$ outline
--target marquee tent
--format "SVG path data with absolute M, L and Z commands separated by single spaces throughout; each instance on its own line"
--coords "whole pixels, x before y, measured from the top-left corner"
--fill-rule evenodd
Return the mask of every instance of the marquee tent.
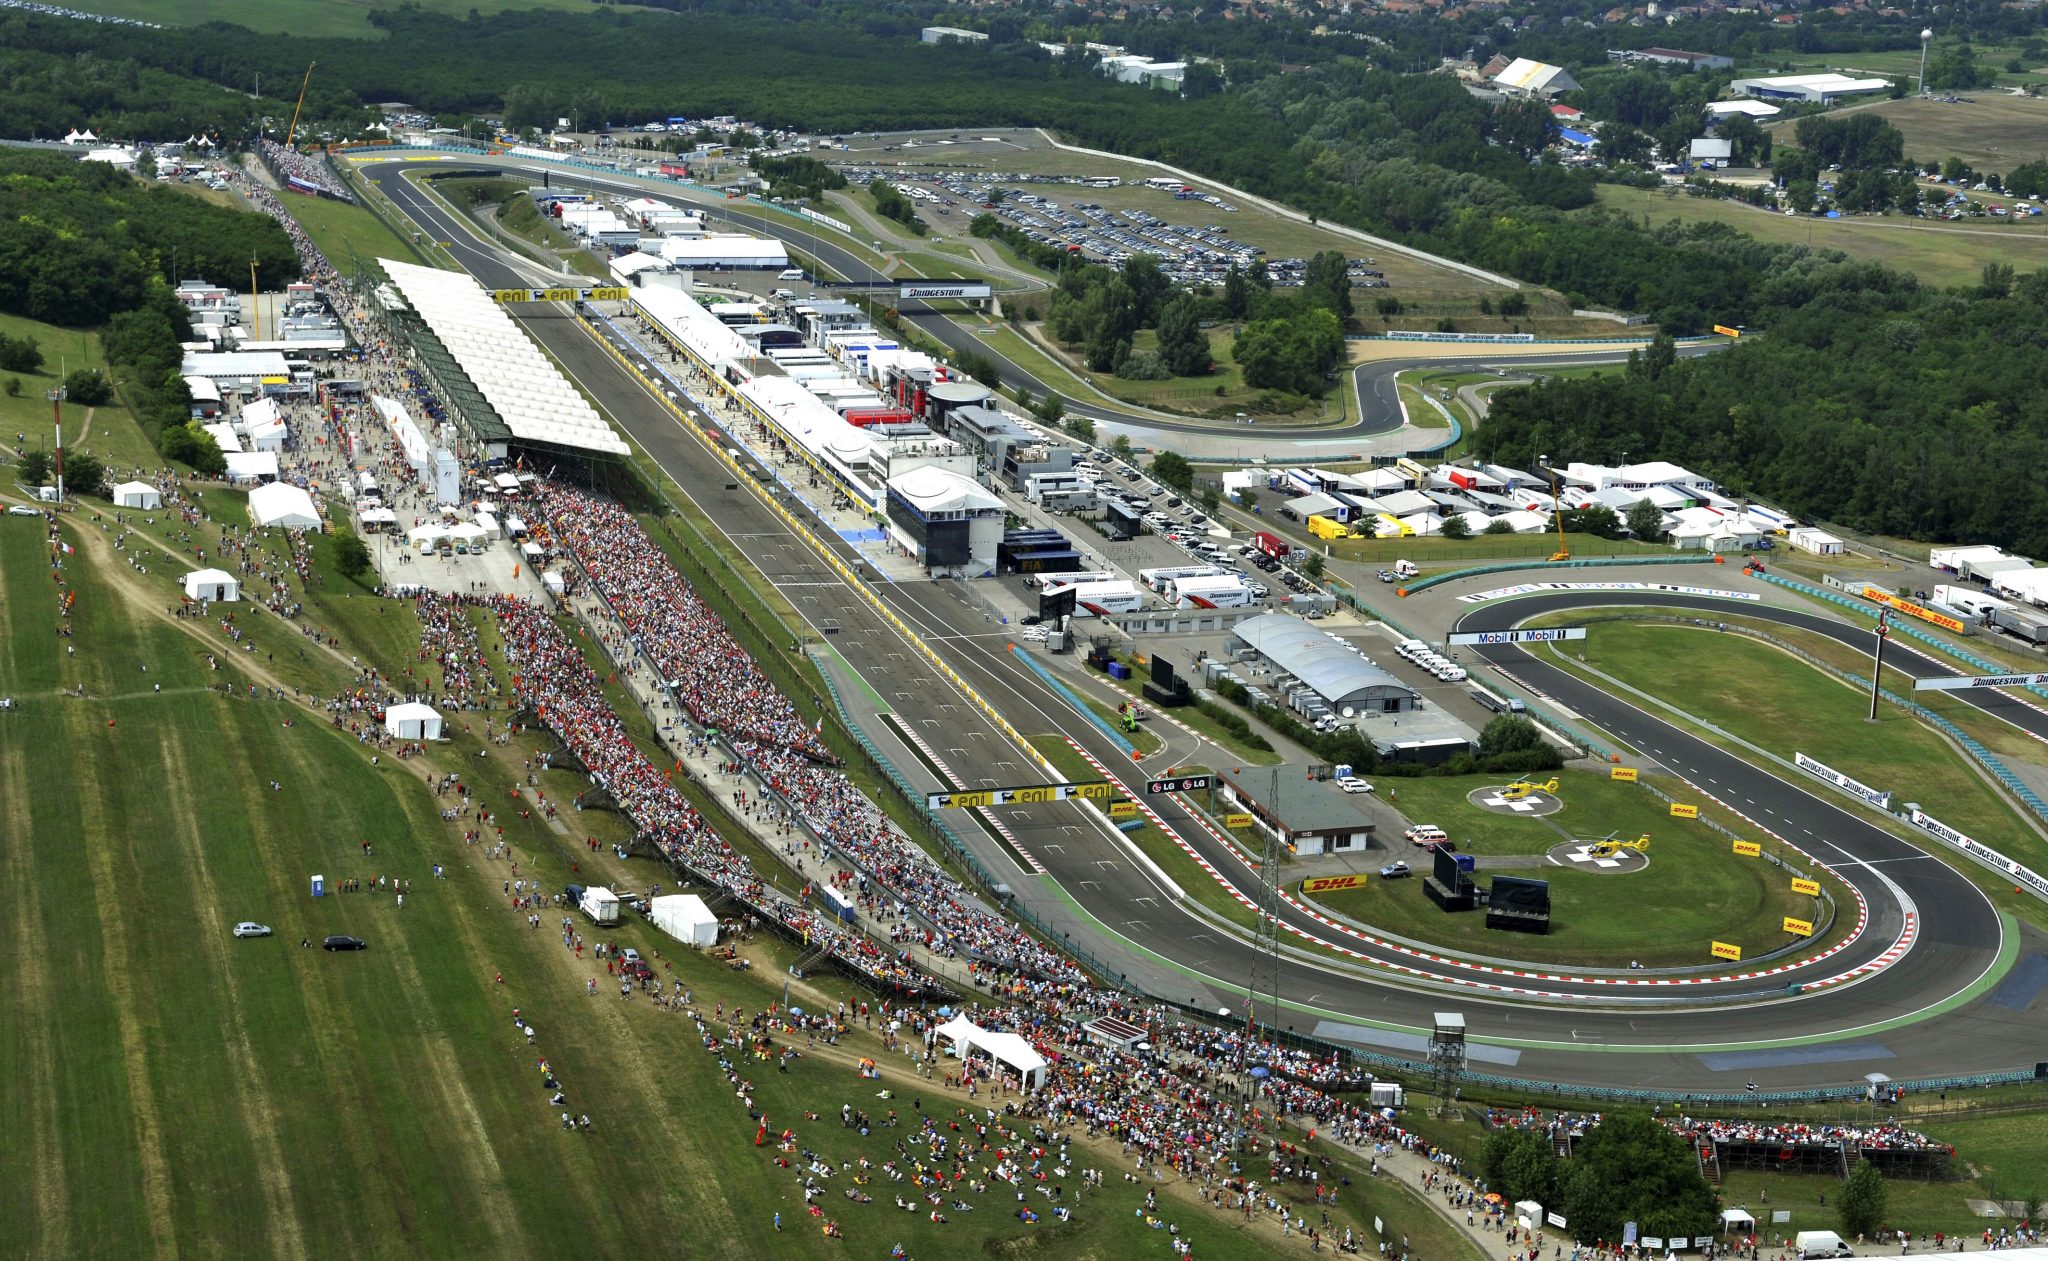
M 649 904 L 649 918 L 655 927 L 679 940 L 696 947 L 709 947 L 717 942 L 718 920 L 700 897 L 691 894 L 654 897 Z
M 320 520 L 311 497 L 304 489 L 282 482 L 272 482 L 257 487 L 248 494 L 249 508 L 252 520 L 259 527 L 280 527 L 292 529 L 318 529 Z
M 415 703 L 402 703 L 386 709 L 385 728 L 388 733 L 401 739 L 422 740 L 436 740 L 441 738 L 442 716 L 429 705 Z
M 143 509 L 160 509 L 162 505 L 161 495 L 153 486 L 139 481 L 123 482 L 114 487 L 114 501 L 117 507 Z
M 1027 1089 L 1041 1089 L 1046 1082 L 1048 1063 L 1021 1035 L 984 1030 L 963 1016 L 956 1016 L 935 1031 L 936 1035 L 950 1039 L 957 1054 L 963 1059 L 977 1051 L 1014 1070 L 1021 1076 Z
M 239 600 L 239 581 L 234 575 L 220 569 L 205 569 L 188 573 L 184 578 L 184 589 L 187 597 L 194 600 L 205 601 L 230 602 Z

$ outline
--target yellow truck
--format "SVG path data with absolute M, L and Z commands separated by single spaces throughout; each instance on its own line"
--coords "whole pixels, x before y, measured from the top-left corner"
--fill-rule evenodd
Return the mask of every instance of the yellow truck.
M 1308 531 L 1313 537 L 1326 540 L 1350 538 L 1350 531 L 1347 525 L 1330 518 L 1318 515 L 1308 517 L 1306 524 Z

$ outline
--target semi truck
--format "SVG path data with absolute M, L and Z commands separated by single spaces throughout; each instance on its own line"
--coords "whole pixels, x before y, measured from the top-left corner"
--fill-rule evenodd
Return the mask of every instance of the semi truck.
M 1273 533 L 1261 531 L 1254 534 L 1252 541 L 1254 548 L 1261 553 L 1274 560 L 1283 560 L 1289 555 L 1291 548 L 1287 542 Z
M 1244 607 L 1256 602 L 1255 592 L 1239 578 L 1232 576 L 1193 576 L 1176 579 L 1170 585 L 1170 595 L 1176 608 L 1229 608 Z
M 1185 565 L 1141 569 L 1138 574 L 1154 591 L 1165 593 L 1173 582 L 1186 578 L 1217 577 L 1226 576 L 1226 570 L 1214 565 Z
M 1102 616 L 1119 613 L 1140 611 L 1144 605 L 1144 596 L 1130 582 L 1094 582 L 1053 585 L 1047 588 L 1045 595 L 1055 596 L 1071 591 L 1075 597 L 1074 617 Z
M 1991 611 L 1988 620 L 1990 624 L 2021 640 L 2037 645 L 2048 644 L 2048 616 L 2039 613 L 2008 605 Z

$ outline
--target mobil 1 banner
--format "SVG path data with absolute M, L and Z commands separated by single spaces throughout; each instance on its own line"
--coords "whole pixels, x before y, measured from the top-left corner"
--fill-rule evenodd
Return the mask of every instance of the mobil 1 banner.
M 1843 792 L 1884 810 L 1889 810 L 1891 791 L 1872 788 L 1801 753 L 1795 753 L 1795 761 L 1798 768 L 1830 784 Z
M 992 293 L 990 285 L 985 282 L 905 282 L 900 285 L 899 295 L 902 300 L 988 299 Z
M 1931 835 L 1963 852 L 1977 862 L 2000 872 L 2041 899 L 2048 900 L 2048 878 L 2039 874 L 1932 817 L 1915 807 L 1909 814 L 1910 822 Z
M 1448 636 L 1447 643 L 1451 645 L 1500 645 L 1539 642 L 1556 642 L 1570 640 L 1584 640 L 1588 635 L 1585 627 L 1552 627 L 1483 632 L 1458 632 Z

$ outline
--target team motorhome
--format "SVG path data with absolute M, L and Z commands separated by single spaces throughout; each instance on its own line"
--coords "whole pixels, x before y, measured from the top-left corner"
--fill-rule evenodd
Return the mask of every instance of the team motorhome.
M 1173 580 L 1170 584 L 1170 592 L 1175 608 L 1226 608 L 1243 607 L 1256 602 L 1255 593 L 1239 578 L 1232 576 L 1186 577 Z

